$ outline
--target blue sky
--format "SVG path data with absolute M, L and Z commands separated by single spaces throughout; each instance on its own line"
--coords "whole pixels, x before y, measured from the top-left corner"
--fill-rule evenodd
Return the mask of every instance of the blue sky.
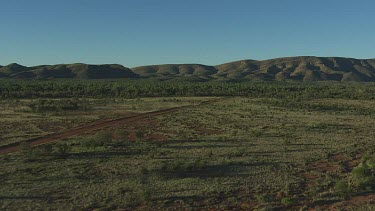
M 212 65 L 243 59 L 255 59 L 260 60 L 279 57 L 307 55 L 364 58 L 375 58 L 375 1 L 370 0 L 236 0 L 0 0 L 0 64 L 4 65 L 15 62 L 30 66 L 34 65 L 81 62 L 94 64 L 107 63 L 118 63 L 128 67 L 152 64 L 179 63 L 200 63 Z

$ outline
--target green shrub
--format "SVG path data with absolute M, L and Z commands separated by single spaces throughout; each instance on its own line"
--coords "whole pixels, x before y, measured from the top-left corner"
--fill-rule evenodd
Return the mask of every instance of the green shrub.
M 51 155 L 53 153 L 53 149 L 52 145 L 48 144 L 46 144 L 41 146 L 40 145 L 39 149 L 41 153 L 41 154 L 46 155 Z
M 252 129 L 251 131 L 251 135 L 254 137 L 260 137 L 263 133 L 261 130 L 257 129 Z
M 337 194 L 342 197 L 347 198 L 352 194 L 352 191 L 348 183 L 349 182 L 345 180 L 341 180 L 339 181 L 335 184 L 334 188 Z
M 87 140 L 82 143 L 86 148 L 93 148 L 97 147 L 104 146 L 112 141 L 112 136 L 111 132 L 107 131 L 101 131 L 103 132 L 99 132 L 92 137 L 92 138 Z
M 208 165 L 208 161 L 203 159 L 198 159 L 190 161 L 185 159 L 177 159 L 171 162 L 163 162 L 161 166 L 161 170 L 164 171 L 184 172 L 187 171 L 194 171 L 206 169 Z
M 373 157 L 367 157 L 363 159 L 363 160 L 359 165 L 352 170 L 351 174 L 353 178 L 356 187 L 360 190 L 367 191 L 371 191 L 375 189 L 375 158 Z
M 68 144 L 64 143 L 56 145 L 54 150 L 57 155 L 57 156 L 62 157 L 66 157 L 70 149 L 70 146 Z
M 39 99 L 31 102 L 28 106 L 33 112 L 41 112 L 60 111 L 70 111 L 79 110 L 86 111 L 90 109 L 91 108 L 88 101 L 76 98 L 72 99 L 57 100 L 45 99 Z
M 294 199 L 286 197 L 281 199 L 281 204 L 285 206 L 289 206 L 295 204 L 295 203 Z
M 254 198 L 256 198 L 258 202 L 263 203 L 269 203 L 273 201 L 273 197 L 269 195 L 265 194 L 258 194 L 254 196 L 256 197 Z

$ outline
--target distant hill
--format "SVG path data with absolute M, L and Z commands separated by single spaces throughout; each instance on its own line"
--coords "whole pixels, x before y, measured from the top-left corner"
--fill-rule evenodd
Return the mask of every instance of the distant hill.
M 260 61 L 256 60 L 245 60 L 232 62 L 214 66 L 210 66 L 198 64 L 172 64 L 143 66 L 130 69 L 118 64 L 92 65 L 84 64 L 73 64 L 45 65 L 30 67 L 26 67 L 15 63 L 5 66 L 0 66 L 0 77 L 15 78 L 68 78 L 91 79 L 124 78 L 159 78 L 164 79 L 177 78 L 183 80 L 189 80 L 193 79 L 198 81 L 217 80 L 285 80 L 308 81 L 353 81 L 366 82 L 375 81 L 375 59 L 359 59 L 335 57 L 306 57 L 296 57 L 280 58 Z
M 159 65 L 145 66 L 133 68 L 132 71 L 139 75 L 143 77 L 174 76 L 210 76 L 216 74 L 218 71 L 215 67 L 211 66 L 196 64 L 169 64 L 165 65 Z
M 6 66 L 1 67 L 0 69 L 0 73 L 4 75 L 10 75 L 25 71 L 28 71 L 28 68 L 25 66 L 20 65 L 16 63 L 11 63 L 13 64 L 10 64 Z
M 215 76 L 222 77 L 239 77 L 265 79 L 280 80 L 316 81 L 324 81 L 328 80 L 339 81 L 375 81 L 375 60 L 364 60 L 347 58 L 331 57 L 291 57 L 289 58 L 281 58 L 261 61 L 247 60 L 234 62 L 216 66 L 219 71 Z
M 0 71 L 1 73 L 5 73 L 7 77 L 14 78 L 36 78 L 40 79 L 55 78 L 66 78 L 89 79 L 96 79 L 119 78 L 134 78 L 139 76 L 134 73 L 128 68 L 121 65 L 114 64 L 98 65 L 91 65 L 78 63 L 76 64 L 69 64 L 49 65 L 45 65 L 37 66 L 26 68 L 20 68 L 24 67 L 16 64 L 12 64 L 12 68 L 9 68 L 9 65 L 1 68 Z

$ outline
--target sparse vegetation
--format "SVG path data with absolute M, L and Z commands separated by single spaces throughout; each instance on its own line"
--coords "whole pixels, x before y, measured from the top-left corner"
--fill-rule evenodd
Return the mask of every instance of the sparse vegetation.
M 48 112 L 55 111 L 53 112 L 64 111 L 78 111 L 76 110 L 88 111 L 90 108 L 88 101 L 79 99 L 73 99 L 57 100 L 40 99 L 33 101 L 28 105 L 31 109 L 32 111 L 37 112 Z
M 118 128 L 118 130 L 117 128 L 114 134 L 116 142 L 117 141 L 127 141 L 128 139 L 128 132 L 127 134 L 126 130 Z
M 48 94 L 42 90 L 35 99 L 23 99 L 27 94 L 21 91 L 16 99 L 3 99 L 0 107 L 1 145 L 21 143 L 19 152 L 0 155 L 0 178 L 3 182 L 0 188 L 0 205 L 3 210 L 48 208 L 55 209 L 63 207 L 67 210 L 116 209 L 218 209 L 229 208 L 250 210 L 255 209 L 316 209 L 333 206 L 343 209 L 347 206 L 372 207 L 371 200 L 374 195 L 374 161 L 373 154 L 375 133 L 373 129 L 375 105 L 372 94 L 357 90 L 374 90 L 374 84 L 300 84 L 282 83 L 272 84 L 262 83 L 246 84 L 194 83 L 190 84 L 158 83 L 144 87 L 130 83 L 114 82 L 106 85 L 107 91 L 117 83 L 116 93 L 108 92 L 104 100 L 104 85 L 101 81 L 89 82 L 73 82 L 59 81 L 50 84 L 64 87 L 76 83 L 64 96 L 74 101 L 72 93 L 86 93 L 93 98 L 79 99 L 90 105 L 90 110 L 65 109 L 51 112 L 33 112 L 29 106 L 32 101 L 39 102 L 38 98 Z M 82 133 L 35 147 L 24 141 L 53 132 L 62 131 L 112 120 L 120 117 L 185 105 L 198 105 L 155 116 L 149 116 L 129 122 L 112 124 L 108 127 L 101 128 L 96 125 L 94 130 L 88 134 Z M 210 91 L 230 96 L 240 92 L 240 97 L 220 98 L 217 102 L 205 103 L 200 102 L 219 98 L 198 97 L 144 98 L 127 99 L 121 97 L 139 97 L 153 93 L 153 88 L 157 94 L 164 89 L 162 96 L 179 96 L 184 88 L 192 95 L 204 95 Z M 49 91 L 49 96 L 60 96 L 62 88 L 55 88 L 56 93 Z M 46 82 L 30 82 L 24 83 L 36 87 Z M 350 204 L 359 197 L 364 203 Z M 66 100 L 46 98 L 54 103 Z M 15 96 L 16 91 L 9 91 L 10 95 Z M 78 88 L 78 84 L 88 86 Z

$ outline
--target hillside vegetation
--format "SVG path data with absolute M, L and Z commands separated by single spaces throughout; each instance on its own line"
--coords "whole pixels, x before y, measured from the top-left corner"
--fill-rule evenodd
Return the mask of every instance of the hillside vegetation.
M 3 73 L 4 77 L 17 78 L 42 78 L 46 79 L 51 78 L 68 78 L 91 79 L 121 78 L 134 78 L 138 76 L 128 68 L 116 64 L 96 65 L 92 65 L 77 63 L 79 64 L 70 64 L 50 65 L 46 65 L 31 67 L 28 68 L 17 64 L 12 64 L 5 66 L 0 69 L 0 73 Z
M 260 61 L 254 60 L 245 60 L 228 63 L 215 66 L 210 66 L 198 64 L 174 64 L 143 66 L 130 69 L 118 64 L 97 65 L 79 64 L 44 65 L 31 67 L 27 67 L 17 64 L 12 64 L 5 66 L 0 66 L 0 77 L 7 78 L 36 78 L 40 79 L 53 78 L 103 79 L 110 78 L 155 78 L 164 79 L 179 78 L 198 81 L 206 80 L 227 80 L 231 81 L 246 80 L 285 80 L 308 81 L 346 81 L 369 82 L 375 81 L 375 59 L 360 59 L 333 57 L 290 57 L 288 58 L 280 58 Z

